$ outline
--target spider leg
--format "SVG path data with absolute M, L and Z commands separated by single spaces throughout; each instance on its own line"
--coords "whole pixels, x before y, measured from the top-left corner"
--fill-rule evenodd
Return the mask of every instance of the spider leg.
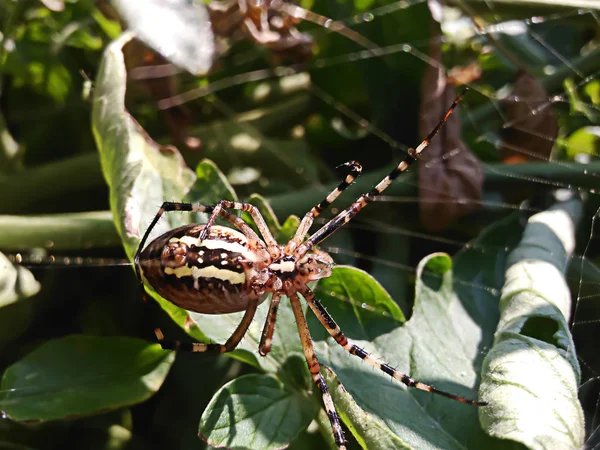
M 333 400 L 323 377 L 320 372 L 320 365 L 317 358 L 307 324 L 298 295 L 294 292 L 288 294 L 296 321 L 305 357 L 310 372 L 314 381 L 319 388 L 321 392 L 326 413 L 329 418 L 335 441 L 340 450 L 346 450 L 345 443 L 344 434 L 340 423 L 340 419 L 334 405 Z
M 182 351 L 187 352 L 212 352 L 223 353 L 233 351 L 246 333 L 253 319 L 257 309 L 258 304 L 258 300 L 254 300 L 249 302 L 243 318 L 225 344 L 188 343 L 177 341 L 164 341 L 164 336 L 162 332 L 159 328 L 155 329 L 155 333 L 161 347 L 166 350 Z
M 335 21 L 306 9 L 283 0 L 273 0 L 270 5 L 270 9 L 288 14 L 294 18 L 308 21 L 316 24 L 328 29 L 345 37 L 368 49 L 375 56 L 383 55 L 383 50 L 370 40 L 345 25 L 341 22 Z
M 276 321 L 279 304 L 280 304 L 281 294 L 275 292 L 272 297 L 263 330 L 259 346 L 259 354 L 262 356 L 266 356 L 270 352 L 272 344 L 273 337 Z
M 260 238 L 254 231 L 251 226 L 247 224 L 244 220 L 239 217 L 224 210 L 221 210 L 219 215 L 229 222 L 241 231 L 249 240 L 253 240 L 257 242 L 261 242 Z
M 399 163 L 389 174 L 367 193 L 362 195 L 351 205 L 335 217 L 316 232 L 307 240 L 299 246 L 295 253 L 296 258 L 300 258 L 316 245 L 326 239 L 336 231 L 347 223 L 363 209 L 370 202 L 377 196 L 381 194 L 397 177 L 408 169 L 418 158 L 421 153 L 429 144 L 431 140 L 439 131 L 459 103 L 466 91 L 466 87 L 461 94 L 456 98 L 446 112 L 444 116 L 436 126 L 421 143 L 416 149 L 409 149 L 406 158 Z
M 314 219 L 320 215 L 326 208 L 338 198 L 347 187 L 351 185 L 356 178 L 362 173 L 362 167 L 357 161 L 349 161 L 340 166 L 347 167 L 348 172 L 343 181 L 318 204 L 305 214 L 294 236 L 285 246 L 284 253 L 288 255 L 292 254 L 299 245 L 301 244 L 313 223 Z
M 224 208 L 248 212 L 259 230 L 268 248 L 277 248 L 277 243 L 268 228 L 260 211 L 253 204 L 235 202 L 227 200 L 220 200 L 212 210 L 212 213 L 207 222 L 205 227 L 200 234 L 199 239 L 202 240 L 206 237 L 209 227 L 212 226 L 217 216 L 219 216 Z
M 408 375 L 393 368 L 388 363 L 373 355 L 372 355 L 356 345 L 344 335 L 340 328 L 335 321 L 316 298 L 313 292 L 306 286 L 301 293 L 320 322 L 339 345 L 351 354 L 357 356 L 375 368 L 380 370 L 409 387 L 413 387 L 417 389 L 438 394 L 457 401 L 475 406 L 485 406 L 489 403 L 464 398 L 435 388 L 431 386 L 413 379 Z

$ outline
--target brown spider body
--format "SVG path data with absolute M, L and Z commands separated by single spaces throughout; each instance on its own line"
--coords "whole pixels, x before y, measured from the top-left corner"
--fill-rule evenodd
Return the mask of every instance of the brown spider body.
M 150 243 L 140 255 L 140 266 L 143 277 L 161 296 L 178 306 L 187 310 L 205 314 L 225 314 L 248 310 L 249 302 L 263 303 L 269 293 L 280 291 L 285 295 L 284 285 L 286 280 L 293 280 L 292 286 L 300 287 L 311 281 L 329 276 L 333 262 L 325 252 L 313 251 L 299 261 L 292 256 L 285 256 L 283 246 L 269 251 L 262 240 L 249 239 L 243 234 L 233 229 L 217 225 L 211 226 L 204 240 L 198 239 L 206 224 L 191 224 L 168 231 Z

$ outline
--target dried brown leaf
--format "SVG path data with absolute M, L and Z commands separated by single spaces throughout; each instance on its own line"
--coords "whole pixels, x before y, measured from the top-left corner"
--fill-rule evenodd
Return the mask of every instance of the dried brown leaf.
M 438 231 L 445 228 L 458 218 L 477 208 L 482 195 L 483 173 L 479 161 L 467 148 L 462 139 L 459 114 L 452 114 L 438 134 L 431 142 L 421 158 L 422 162 L 419 166 L 419 194 L 421 223 L 430 231 Z M 422 95 L 420 127 L 421 136 L 425 137 L 436 125 L 454 99 L 455 95 L 453 85 L 448 83 L 440 62 L 440 66 L 429 65 L 422 79 Z M 439 40 L 432 40 L 430 46 L 430 57 L 441 62 L 441 49 Z
M 500 153 L 503 160 L 508 163 L 516 163 L 530 161 L 547 161 L 551 153 L 558 131 L 558 124 L 556 116 L 551 108 L 547 92 L 537 79 L 527 72 L 519 72 L 514 84 L 514 93 L 510 98 L 503 102 L 503 108 L 507 121 L 501 132 L 502 142 Z

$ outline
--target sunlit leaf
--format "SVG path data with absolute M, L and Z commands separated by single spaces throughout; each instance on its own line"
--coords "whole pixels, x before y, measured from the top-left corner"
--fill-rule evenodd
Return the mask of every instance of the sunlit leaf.
M 30 297 L 38 293 L 40 289 L 40 285 L 35 279 L 33 275 L 29 270 L 22 266 L 13 264 L 4 254 L 0 253 L 0 307 L 5 306 L 25 298 Z
M 598 80 L 594 80 L 587 83 L 584 87 L 584 91 L 590 98 L 592 102 L 596 105 L 600 104 L 600 83 Z
M 326 291 L 320 294 L 329 311 L 349 338 L 368 351 L 380 356 L 398 369 L 425 383 L 429 383 L 440 389 L 469 398 L 476 398 L 478 370 L 474 365 L 480 350 L 482 331 L 470 316 L 453 288 L 451 261 L 447 255 L 435 254 L 422 261 L 418 267 L 415 305 L 411 319 L 403 326 L 396 320 L 379 310 L 362 309 L 349 302 L 344 302 L 336 298 L 328 298 Z M 350 355 L 325 334 L 320 325 L 311 317 L 313 337 L 318 341 L 319 358 L 330 367 L 355 401 L 340 394 L 338 398 L 342 401 L 341 412 L 357 439 L 365 441 L 368 449 L 411 448 L 463 448 L 463 442 L 470 442 L 473 448 L 483 448 L 492 445 L 480 428 L 477 416 L 477 408 L 406 387 Z M 375 283 L 371 280 L 363 282 L 363 286 Z M 350 277 L 345 283 L 355 285 Z
M 212 65 L 215 49 L 214 39 L 207 10 L 202 2 L 191 2 L 184 0 L 178 0 L 166 2 L 158 0 L 147 0 L 142 3 L 135 0 L 112 0 L 121 15 L 127 22 L 130 29 L 134 31 L 137 37 L 150 47 L 154 49 L 171 62 L 195 75 L 203 75 L 207 73 Z
M 213 162 L 209 160 L 202 160 L 196 169 L 196 180 L 187 196 L 192 202 L 207 205 L 211 205 L 215 204 L 220 200 L 226 200 L 237 201 L 237 196 L 226 178 Z
M 575 131 L 566 139 L 565 144 L 567 154 L 569 158 L 574 159 L 580 154 L 593 155 L 598 155 L 600 148 L 600 126 L 586 126 L 588 127 L 583 127 Z
M 285 448 L 300 432 L 306 428 L 316 414 L 317 404 L 311 397 L 290 389 L 272 376 L 262 375 L 248 375 L 237 378 L 224 386 L 217 392 L 204 412 L 200 422 L 199 434 L 208 444 L 218 447 L 273 450 Z
M 519 442 L 532 449 L 557 448 L 578 448 L 583 444 L 584 436 L 583 414 L 577 395 L 580 371 L 568 323 L 571 307 L 571 299 L 564 277 L 567 261 L 574 248 L 574 226 L 581 214 L 581 205 L 577 200 L 563 203 L 530 218 L 521 242 L 510 255 L 500 305 L 500 320 L 495 334 L 494 345 L 484 360 L 480 393 L 491 405 L 480 410 L 481 422 L 488 433 L 494 436 Z
M 343 301 L 348 303 L 356 316 L 360 316 L 362 310 L 369 311 L 365 317 L 373 317 L 370 312 L 375 312 L 378 314 L 390 317 L 399 322 L 405 322 L 405 317 L 401 310 L 385 290 L 374 278 L 364 271 L 355 268 L 342 266 L 334 267 L 334 269 L 331 276 L 320 281 L 318 285 L 317 293 Z
M 168 199 L 183 199 L 195 180 L 195 175 L 185 164 L 176 149 L 158 146 L 129 114 L 124 105 L 126 85 L 126 71 L 123 57 L 122 48 L 129 38 L 126 34 L 115 41 L 106 49 L 102 63 L 97 75 L 92 114 L 92 126 L 101 158 L 103 172 L 110 189 L 111 209 L 115 218 L 117 229 L 124 243 L 128 256 L 132 259 L 137 247 L 141 236 L 163 202 Z M 181 223 L 181 215 L 171 214 L 157 225 L 154 236 L 162 233 Z

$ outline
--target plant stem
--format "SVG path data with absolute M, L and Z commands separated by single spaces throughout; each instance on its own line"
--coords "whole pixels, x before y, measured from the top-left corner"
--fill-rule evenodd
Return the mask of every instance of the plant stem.
M 29 216 L 18 216 L 0 215 L 0 248 L 10 251 L 16 251 L 34 248 L 43 248 L 51 250 L 82 250 L 93 248 L 115 247 L 122 244 L 115 228 L 110 211 L 98 211 L 96 212 L 74 213 Z
M 83 250 L 95 247 L 103 247 L 120 246 L 120 240 L 113 223 L 110 211 L 29 216 L 0 216 L 0 248 L 11 251 L 33 248 L 50 248 L 54 250 Z M 600 163 L 583 164 L 553 163 L 528 163 L 516 165 L 492 164 L 483 165 L 485 177 L 485 188 L 489 190 L 520 189 L 526 185 L 533 189 L 552 188 L 576 186 L 580 189 L 594 189 L 598 184 L 597 178 L 589 174 L 600 173 Z M 282 219 L 291 214 L 302 215 L 323 198 L 338 183 L 332 183 L 321 188 L 312 187 L 271 197 L 269 201 L 277 216 Z M 399 179 L 385 192 L 389 195 L 415 197 L 418 192 L 413 173 Z M 352 188 L 355 194 L 365 192 L 388 173 L 387 169 L 362 176 Z
M 97 153 L 93 152 L 80 155 L 54 163 L 50 163 L 36 168 L 28 169 L 20 173 L 0 178 L 0 192 L 13 193 L 14 195 L 0 195 L 0 210 L 4 213 L 20 213 L 26 211 L 29 206 L 76 191 L 105 186 Z

